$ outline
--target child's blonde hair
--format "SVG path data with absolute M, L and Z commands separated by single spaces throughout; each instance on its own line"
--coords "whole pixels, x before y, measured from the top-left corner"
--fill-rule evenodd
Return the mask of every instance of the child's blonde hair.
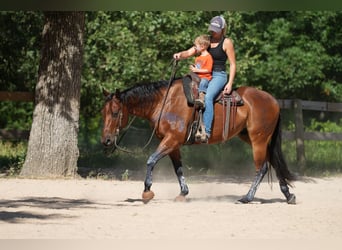
M 206 48 L 208 48 L 210 45 L 210 36 L 208 35 L 201 35 L 197 37 L 196 37 L 194 42 Z

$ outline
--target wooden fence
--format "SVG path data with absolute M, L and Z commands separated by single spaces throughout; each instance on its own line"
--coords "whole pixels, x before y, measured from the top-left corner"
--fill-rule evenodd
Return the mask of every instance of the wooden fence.
M 29 102 L 33 102 L 34 100 L 34 93 L 30 92 L 10 92 L 0 91 L 0 101 L 14 101 Z M 18 130 L 13 130 L 15 129 L 10 130 L 0 129 L 0 140 L 4 140 L 2 139 L 9 140 L 27 140 L 29 137 L 29 132 L 28 130 L 24 131 Z
M 297 164 L 300 172 L 304 173 L 306 164 L 304 141 L 307 140 L 342 141 L 342 133 L 316 132 L 305 132 L 303 122 L 303 110 L 308 110 L 330 112 L 342 112 L 342 103 L 317 102 L 313 101 L 305 101 L 298 99 L 291 100 L 287 100 L 279 99 L 278 102 L 281 109 L 292 109 L 294 113 L 295 119 L 295 132 L 283 131 L 282 135 L 284 139 L 291 140 L 295 140 L 296 144 Z
M 342 133 L 334 133 L 312 132 L 305 132 L 303 122 L 303 110 L 309 110 L 329 112 L 342 112 L 342 103 L 317 102 L 311 101 L 305 101 L 297 99 L 290 100 L 286 99 L 279 99 L 278 102 L 281 109 L 292 109 L 294 113 L 295 117 L 295 132 L 283 131 L 283 138 L 287 140 L 296 140 L 296 149 L 298 166 L 300 171 L 304 170 L 306 164 L 304 144 L 304 140 L 321 140 L 338 141 L 342 141 Z M 34 93 L 26 92 L 0 92 L 0 101 L 15 101 L 34 102 Z M 20 139 L 28 139 L 29 131 L 8 130 L 0 129 L 0 140 L 3 139 L 17 140 Z

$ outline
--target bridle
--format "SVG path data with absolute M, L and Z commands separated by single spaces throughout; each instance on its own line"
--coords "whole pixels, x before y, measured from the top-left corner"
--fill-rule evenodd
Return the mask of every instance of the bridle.
M 118 138 L 120 133 L 120 129 L 122 126 L 123 114 L 122 109 L 123 111 L 123 105 L 120 101 L 120 110 L 118 111 L 119 121 L 114 136 L 114 140 L 113 147 L 111 147 L 111 154 L 116 148 L 119 150 L 124 152 L 133 154 L 134 152 L 131 151 L 123 148 L 118 145 L 125 134 L 132 124 L 136 117 L 137 116 L 133 116 L 133 117 L 129 123 L 125 128 L 124 131 L 119 139 Z M 153 136 L 154 135 L 156 130 L 159 126 L 162 114 L 166 101 L 171 85 L 176 73 L 176 69 L 178 62 L 177 60 L 173 59 L 172 59 L 170 64 L 172 64 L 172 68 L 171 75 L 169 81 L 167 90 L 165 95 L 164 98 L 162 106 L 157 122 L 156 126 L 154 126 L 154 128 L 148 141 L 142 149 L 143 150 L 149 145 L 152 140 Z
M 115 132 L 114 136 L 114 140 L 113 147 L 111 147 L 111 152 L 112 152 L 116 149 L 117 149 L 123 152 L 133 154 L 134 152 L 123 148 L 118 145 L 136 118 L 136 116 L 133 116 L 133 117 L 126 127 L 123 130 L 123 132 L 119 138 L 120 130 L 121 126 L 122 127 L 123 114 L 122 109 L 123 111 L 123 106 L 121 102 L 119 113 L 118 111 L 118 115 L 119 119 L 118 125 Z M 148 141 L 142 149 L 143 150 L 149 145 L 152 140 L 156 127 L 155 127 Z
M 124 104 L 120 103 L 120 109 L 118 113 L 118 119 L 119 119 L 117 128 L 116 129 L 114 136 L 114 146 L 112 149 L 112 151 L 116 148 L 121 151 L 128 153 L 133 153 L 133 152 L 123 148 L 118 145 L 121 140 L 128 129 L 129 129 L 136 117 L 137 116 L 133 116 L 133 117 L 129 123 L 124 130 L 124 132 L 119 139 L 118 139 L 120 132 L 120 128 L 122 127 L 123 113 L 123 105 Z

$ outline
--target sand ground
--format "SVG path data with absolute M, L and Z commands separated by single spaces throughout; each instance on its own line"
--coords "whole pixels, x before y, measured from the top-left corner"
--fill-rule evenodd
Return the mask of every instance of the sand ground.
M 128 181 L 88 179 L 62 180 L 10 179 L 0 178 L 0 239 L 138 239 L 192 239 L 307 239 L 342 239 L 342 177 L 332 177 L 330 178 L 308 178 L 294 183 L 295 187 L 291 191 L 297 195 L 297 205 L 288 205 L 275 182 L 271 187 L 265 180 L 260 186 L 253 204 L 236 204 L 236 200 L 246 193 L 250 185 L 250 181 L 233 178 L 214 180 L 188 180 L 190 192 L 186 202 L 175 202 L 174 199 L 180 191 L 177 181 L 168 181 L 154 182 L 152 188 L 155 193 L 155 198 L 147 204 L 142 204 L 141 197 L 143 181 Z

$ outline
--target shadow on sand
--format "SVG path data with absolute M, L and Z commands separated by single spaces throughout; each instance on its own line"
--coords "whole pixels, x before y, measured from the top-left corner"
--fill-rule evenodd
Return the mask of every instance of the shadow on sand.
M 11 200 L 0 200 L 0 208 L 2 211 L 0 211 L 0 221 L 11 223 L 23 223 L 23 221 L 27 222 L 26 219 L 31 219 L 44 220 L 66 218 L 72 218 L 76 216 L 64 215 L 61 213 L 55 213 L 56 210 L 83 209 L 98 209 L 99 207 L 109 205 L 96 203 L 86 199 L 69 199 L 57 197 L 28 197 L 26 198 Z M 46 211 L 53 210 L 53 213 L 40 213 L 42 214 L 27 211 L 33 208 L 39 208 L 46 209 Z M 20 207 L 21 211 L 4 211 L 6 209 L 18 209 Z

